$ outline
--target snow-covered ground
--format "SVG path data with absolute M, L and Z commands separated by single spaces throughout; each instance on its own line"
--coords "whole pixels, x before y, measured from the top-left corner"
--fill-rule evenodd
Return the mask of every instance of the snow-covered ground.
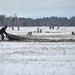
M 17 41 L 11 42 L 6 42 L 1 41 L 0 44 L 0 75 L 75 75 L 75 42 L 15 42 Z M 43 34 L 42 35 L 52 35 L 52 34 L 53 33 L 54 33 L 53 35 L 61 35 L 62 34 L 66 35 L 70 35 L 72 31 L 75 31 L 75 27 L 71 27 L 67 28 L 68 27 L 61 27 L 58 31 L 57 29 L 51 30 L 47 30 L 50 28 L 46 27 L 42 27 Z M 28 28 L 20 28 L 19 32 L 16 27 L 14 31 L 11 30 L 11 28 L 8 28 L 7 32 L 14 34 L 18 34 L 22 35 L 23 34 L 24 36 L 24 33 L 27 34 L 27 32 L 32 31 L 33 31 L 33 32 L 37 30 L 37 26 L 36 29 L 34 26 L 33 28 L 29 27 L 30 28 L 26 27 Z M 45 33 L 46 31 L 53 32 L 51 33 Z M 36 33 L 36 34 L 40 35 L 42 34 L 40 33 Z M 34 34 L 35 36 L 35 33 L 33 33 Z
M 12 30 L 12 27 L 8 27 L 7 30 L 8 33 L 16 34 L 23 35 L 27 35 L 28 32 L 32 32 L 34 36 L 35 35 L 58 35 L 71 34 L 73 30 L 75 33 L 75 27 L 59 27 L 59 28 L 58 30 L 56 26 L 54 29 L 55 30 L 48 28 L 50 27 L 19 27 L 19 31 L 18 32 L 18 27 L 14 27 L 14 30 Z M 42 33 L 37 33 L 37 28 L 38 28 L 42 29 Z M 1 27 L 0 26 L 0 28 L 1 28 Z
M 0 42 L 0 75 L 75 75 L 75 42 Z
M 13 34 L 21 36 L 27 36 L 28 31 L 29 32 L 32 32 L 32 39 L 34 37 L 35 38 L 39 36 L 41 38 L 55 39 L 67 39 L 67 38 L 71 39 L 75 39 L 75 35 L 72 35 L 72 31 L 75 32 L 75 27 L 59 27 L 59 29 L 56 27 L 53 28 L 55 29 L 51 29 L 48 27 L 19 27 L 19 29 L 18 31 L 18 27 L 14 27 L 13 31 L 12 28 L 13 27 L 8 27 L 6 31 L 7 31 L 7 33 Z M 42 33 L 37 33 L 37 28 L 42 29 Z M 2 28 L 1 26 L 0 28 Z

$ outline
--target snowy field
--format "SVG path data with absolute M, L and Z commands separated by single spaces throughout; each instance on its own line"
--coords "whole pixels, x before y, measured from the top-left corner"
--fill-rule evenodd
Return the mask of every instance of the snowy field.
M 59 29 L 56 27 L 53 28 L 55 29 L 51 29 L 48 27 L 19 27 L 19 31 L 18 32 L 18 27 L 14 27 L 13 31 L 12 28 L 13 27 L 8 27 L 7 30 L 8 33 L 16 34 L 21 35 L 27 35 L 28 32 L 32 32 L 34 36 L 35 35 L 38 35 L 36 36 L 43 35 L 58 35 L 71 34 L 72 31 L 75 31 L 75 27 L 60 27 Z M 37 33 L 37 28 L 38 28 L 42 29 L 42 33 Z M 2 28 L 1 26 L 0 28 Z
M 15 42 L 17 41 L 11 42 L 1 41 L 0 44 L 0 75 L 75 75 L 75 42 Z M 51 30 L 50 31 L 48 27 L 42 27 L 43 34 L 39 33 L 33 33 L 33 35 L 46 35 L 44 36 L 49 35 L 71 35 L 71 32 L 74 31 L 75 31 L 75 27 L 61 27 L 58 31 L 57 29 Z M 11 32 L 13 34 L 24 35 L 24 32 L 26 36 L 27 32 L 31 31 L 36 32 L 37 28 L 33 27 L 34 28 L 28 27 L 30 28 L 26 27 L 28 28 L 20 28 L 19 32 L 16 27 L 14 31 L 11 30 L 11 28 L 8 28 L 7 31 L 9 33 Z M 46 33 L 44 32 L 48 32 L 47 31 L 52 33 Z
M 28 32 L 32 32 L 32 37 L 30 38 L 35 38 L 40 37 L 38 38 L 43 38 L 48 39 L 46 38 L 51 39 L 75 39 L 75 35 L 72 35 L 72 31 L 75 32 L 75 27 L 60 27 L 58 30 L 58 27 L 54 27 L 54 29 L 50 29 L 49 27 L 19 27 L 19 29 L 18 31 L 18 27 L 14 27 L 13 31 L 12 28 L 13 27 L 8 27 L 6 31 L 8 32 L 6 33 L 8 33 L 21 36 L 27 37 Z M 42 33 L 37 33 L 37 28 L 42 29 Z M 0 29 L 2 28 L 1 26 Z
M 41 43 L 43 42 L 38 43 L 40 42 L 25 42 L 27 43 L 23 42 L 0 42 L 0 75 L 75 75 L 75 42 L 59 42 L 61 43 L 57 42 L 47 42 L 45 43 L 46 42 Z

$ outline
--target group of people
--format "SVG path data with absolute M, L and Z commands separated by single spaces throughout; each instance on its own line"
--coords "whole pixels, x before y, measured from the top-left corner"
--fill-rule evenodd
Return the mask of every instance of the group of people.
M 4 33 L 7 37 L 8 35 L 6 31 L 7 27 L 7 26 L 4 26 L 4 27 L 0 29 L 1 40 L 4 41 Z M 37 28 L 37 32 L 40 32 L 41 34 L 42 30 L 42 29 Z M 32 32 L 30 32 L 26 35 L 28 36 L 28 35 L 32 36 Z M 75 33 L 73 32 L 72 33 L 73 36 Z

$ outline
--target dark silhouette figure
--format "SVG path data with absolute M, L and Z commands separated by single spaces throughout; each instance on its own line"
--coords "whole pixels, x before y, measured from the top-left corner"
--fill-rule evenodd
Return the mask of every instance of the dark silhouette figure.
M 6 32 L 7 26 L 3 26 L 5 27 L 1 28 L 0 33 L 2 41 L 4 40 L 4 34 L 6 34 Z
M 32 32 L 28 32 L 27 36 L 32 36 Z
M 14 30 L 14 27 L 12 27 L 12 30 Z
M 75 34 L 72 30 L 72 35 L 74 35 Z

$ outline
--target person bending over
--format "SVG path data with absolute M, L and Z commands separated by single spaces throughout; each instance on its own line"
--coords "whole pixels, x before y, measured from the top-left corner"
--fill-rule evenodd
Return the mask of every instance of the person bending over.
M 0 29 L 0 33 L 2 41 L 4 41 L 4 34 L 6 34 L 6 32 L 7 26 L 4 26 L 4 27 Z

